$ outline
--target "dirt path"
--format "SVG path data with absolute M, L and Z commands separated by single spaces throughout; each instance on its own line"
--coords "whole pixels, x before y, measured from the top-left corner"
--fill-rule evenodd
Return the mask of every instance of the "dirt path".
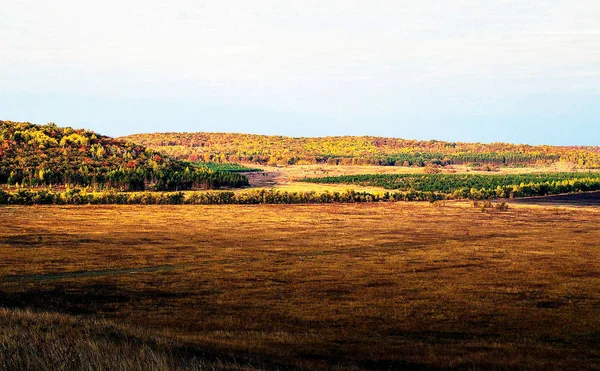
M 248 178 L 249 182 L 252 187 L 261 188 L 271 188 L 275 187 L 279 183 L 278 180 L 282 173 L 270 171 L 266 171 L 264 172 L 257 172 L 241 173 Z

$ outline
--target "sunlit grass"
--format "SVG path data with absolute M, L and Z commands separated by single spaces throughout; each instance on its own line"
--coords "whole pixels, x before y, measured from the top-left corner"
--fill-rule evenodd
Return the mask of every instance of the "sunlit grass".
M 600 211 L 592 208 L 581 209 L 510 206 L 509 211 L 481 210 L 468 203 L 217 206 L 158 206 L 0 207 L 0 301 L 2 305 L 116 320 L 125 325 L 169 333 L 212 353 L 253 360 L 257 364 L 293 366 L 308 369 L 338 367 L 364 368 L 441 367 L 546 369 L 550 368 L 591 369 L 599 368 L 600 316 L 599 274 Z M 93 274 L 41 280 L 38 275 L 87 271 Z M 171 269 L 135 270 L 139 268 L 167 266 Z M 130 272 L 99 273 L 132 268 Z

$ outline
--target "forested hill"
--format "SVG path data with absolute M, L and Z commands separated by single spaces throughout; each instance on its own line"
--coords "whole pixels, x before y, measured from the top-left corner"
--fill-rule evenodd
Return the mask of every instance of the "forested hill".
M 212 133 L 154 133 L 130 135 L 124 138 L 144 145 L 179 159 L 194 161 L 200 160 L 218 162 L 238 162 L 264 164 L 306 164 L 319 163 L 369 165 L 392 165 L 423 166 L 427 164 L 447 165 L 452 164 L 487 164 L 513 166 L 519 166 L 560 161 L 571 162 L 586 168 L 600 168 L 600 147 L 568 147 L 520 145 L 501 143 L 482 144 L 478 143 L 462 143 L 438 141 L 423 141 L 376 137 L 339 137 L 299 138 L 244 134 Z
M 249 180 L 242 175 L 211 170 L 173 159 L 156 151 L 134 143 L 97 134 L 91 131 L 81 129 L 61 128 L 52 123 L 45 125 L 38 125 L 20 122 L 0 121 L 0 184 L 17 184 L 25 186 L 46 186 L 65 185 L 90 186 L 101 189 L 114 188 L 125 190 L 173 190 L 196 188 L 215 188 L 223 186 L 233 187 L 247 185 Z

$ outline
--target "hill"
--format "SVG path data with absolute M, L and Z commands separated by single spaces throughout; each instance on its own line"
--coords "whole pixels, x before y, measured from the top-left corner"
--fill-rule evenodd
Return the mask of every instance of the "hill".
M 0 184 L 17 184 L 25 186 L 63 186 L 67 185 L 88 186 L 101 189 L 113 188 L 124 190 L 174 190 L 196 188 L 240 187 L 248 184 L 247 178 L 240 174 L 218 171 L 173 159 L 145 146 L 122 140 L 100 135 L 88 130 L 59 127 L 52 123 L 45 125 L 37 125 L 25 122 L 0 121 Z
M 501 143 L 486 144 L 436 141 L 422 141 L 368 136 L 360 137 L 351 136 L 308 138 L 224 133 L 204 133 L 161 133 L 129 135 L 124 138 L 177 158 L 191 161 L 236 162 L 277 165 L 326 163 L 340 165 L 394 165 L 413 166 L 463 164 L 485 164 L 497 166 L 524 166 L 553 163 L 559 161 L 570 162 L 584 168 L 600 168 L 600 147 L 536 146 Z

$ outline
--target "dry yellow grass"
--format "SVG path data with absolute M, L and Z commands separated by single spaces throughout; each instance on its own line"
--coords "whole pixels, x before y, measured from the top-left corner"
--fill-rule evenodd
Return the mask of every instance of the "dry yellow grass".
M 513 205 L 507 212 L 489 211 L 484 213 L 465 203 L 448 203 L 440 205 L 396 203 L 392 204 L 215 206 L 152 206 L 0 207 L 0 304 L 9 307 L 22 307 L 115 320 L 133 327 L 164 331 L 208 352 L 277 368 L 445 368 L 600 369 L 600 229 L 600 211 L 593 208 L 550 208 Z
M 0 309 L 0 370 L 62 370 L 66 371 L 95 370 L 137 370 L 141 371 L 176 370 L 254 370 L 256 367 L 248 367 L 242 363 L 237 363 L 232 359 L 220 359 L 189 344 L 175 336 L 138 327 L 133 327 L 110 321 L 84 318 L 63 314 L 17 310 Z

